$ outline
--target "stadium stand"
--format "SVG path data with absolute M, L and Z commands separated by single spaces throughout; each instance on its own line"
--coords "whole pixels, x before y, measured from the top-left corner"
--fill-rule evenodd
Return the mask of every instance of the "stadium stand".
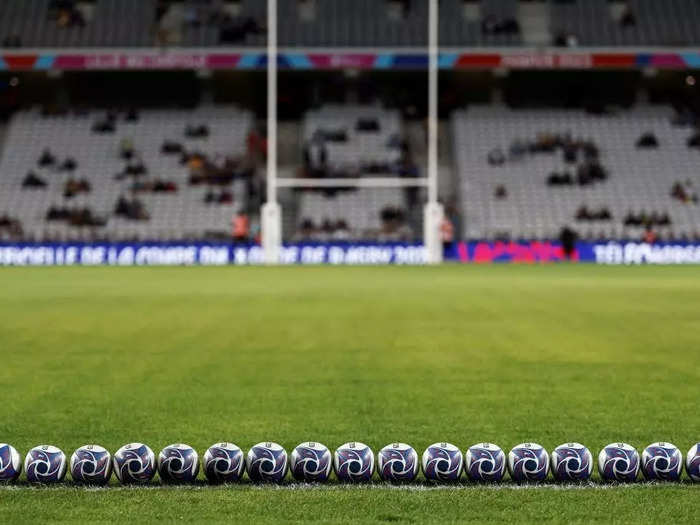
M 439 36 L 441 46 L 509 46 L 523 44 L 517 17 L 517 0 L 503 0 L 489 1 L 483 0 L 478 3 L 469 4 L 461 0 L 441 0 L 440 7 Z
M 306 114 L 303 125 L 303 138 L 307 150 L 311 149 L 311 155 L 316 145 L 326 150 L 328 170 L 332 172 L 371 172 L 386 173 L 394 171 L 394 166 L 400 161 L 402 154 L 401 146 L 402 130 L 399 112 L 394 110 L 386 110 L 378 106 L 338 105 L 326 105 L 319 109 L 311 111 Z
M 568 45 L 605 46 L 682 46 L 700 42 L 700 5 L 694 0 L 667 0 L 660 2 L 653 0 L 631 0 L 624 4 L 612 4 L 606 0 L 579 0 L 564 2 L 551 2 L 551 31 L 554 38 L 562 45 Z
M 303 218 L 294 240 L 320 241 L 358 239 L 388 241 L 414 241 L 414 233 L 407 224 L 403 212 L 406 208 L 406 199 L 402 190 L 395 188 L 384 188 L 372 189 L 364 188 L 351 191 L 342 191 L 329 195 L 316 192 L 303 192 L 300 196 L 299 215 Z M 338 227 L 339 222 L 343 227 Z
M 557 238 L 560 228 L 568 224 L 588 238 L 641 239 L 645 224 L 650 222 L 661 238 L 699 238 L 700 210 L 695 192 L 700 183 L 697 173 L 699 150 L 688 145 L 694 128 L 674 125 L 671 112 L 667 107 L 644 106 L 610 115 L 592 115 L 579 110 L 513 110 L 499 106 L 475 106 L 452 115 L 453 149 L 461 187 L 460 192 L 467 237 L 489 239 L 506 237 L 525 239 Z M 588 180 L 581 185 L 581 175 L 588 165 L 584 148 L 572 150 L 567 158 L 562 143 L 568 135 L 573 143 L 588 144 L 592 151 L 588 159 L 597 157 L 605 174 L 602 180 Z M 649 143 L 649 136 L 654 136 L 659 144 L 655 147 Z
M 159 2 L 155 0 L 101 0 L 78 2 L 67 0 L 3 0 L 0 4 L 0 42 L 3 47 L 47 48 L 54 47 L 145 47 L 156 44 L 189 47 L 238 46 L 264 46 L 266 42 L 266 3 L 260 0 Z M 549 20 L 550 43 L 563 46 L 683 46 L 700 43 L 700 5 L 694 0 L 630 0 L 624 3 L 604 0 L 549 0 L 538 18 Z M 427 45 L 427 3 L 407 0 L 279 0 L 279 45 L 289 47 L 419 47 Z M 442 0 L 439 26 L 441 46 L 511 46 L 523 44 L 523 5 L 517 0 Z
M 248 196 L 255 183 L 255 166 L 246 153 L 246 141 L 254 123 L 252 114 L 234 107 L 204 106 L 194 110 L 145 110 L 137 114 L 104 116 L 104 111 L 48 117 L 35 110 L 18 112 L 10 122 L 0 163 L 0 212 L 20 221 L 24 238 L 38 240 L 202 239 L 212 236 L 229 236 L 231 219 L 235 212 L 246 209 Z M 183 151 L 191 154 L 183 159 Z
M 344 105 L 328 104 L 318 109 L 307 112 L 302 123 L 304 154 L 304 176 L 316 178 L 362 176 L 418 176 L 418 169 L 412 162 L 399 111 L 385 109 L 380 106 Z M 303 192 L 300 197 L 299 214 L 301 221 L 297 235 L 308 240 L 337 235 L 368 240 L 399 238 L 412 241 L 413 237 L 404 215 L 407 208 L 406 190 L 384 188 L 353 190 L 328 190 L 321 192 Z M 327 226 L 342 221 L 345 227 L 332 229 Z M 398 210 L 399 217 L 384 213 L 388 210 Z

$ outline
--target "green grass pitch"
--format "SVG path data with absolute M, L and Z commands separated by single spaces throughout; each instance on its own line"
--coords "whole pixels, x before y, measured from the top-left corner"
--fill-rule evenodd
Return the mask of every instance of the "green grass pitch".
M 697 267 L 610 267 L 556 265 L 548 266 L 464 266 L 386 268 L 308 267 L 262 268 L 104 268 L 6 269 L 0 270 L 1 440 L 14 444 L 22 455 L 37 444 L 54 444 L 70 455 L 80 444 L 99 443 L 113 452 L 126 442 L 143 441 L 157 452 L 171 442 L 186 442 L 202 453 L 212 443 L 227 439 L 246 449 L 262 440 L 278 441 L 290 451 L 299 442 L 315 439 L 333 448 L 349 440 L 363 441 L 376 450 L 392 441 L 407 441 L 420 452 L 433 441 L 450 441 L 463 449 L 481 440 L 497 443 L 506 450 L 523 441 L 537 441 L 548 449 L 573 439 L 589 446 L 595 455 L 608 442 L 625 440 L 640 449 L 654 441 L 671 441 L 685 451 L 700 438 L 698 403 L 700 396 L 700 274 Z M 698 519 L 700 483 L 603 485 L 586 486 L 475 486 L 465 482 L 455 487 L 435 488 L 419 483 L 407 487 L 371 486 L 259 487 L 246 483 L 230 486 L 122 488 L 82 489 L 67 483 L 53 488 L 18 486 L 0 488 L 0 516 L 9 522 L 54 520 L 142 522 L 185 521 L 273 522 L 277 521 L 446 523 L 466 521 L 641 522 L 692 523 Z

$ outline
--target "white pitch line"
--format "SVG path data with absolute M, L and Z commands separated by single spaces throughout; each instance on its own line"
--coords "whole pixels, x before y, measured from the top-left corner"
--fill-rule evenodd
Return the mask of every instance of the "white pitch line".
M 700 491 L 700 484 L 685 481 L 679 482 L 602 483 L 597 482 L 562 484 L 547 483 L 541 484 L 518 484 L 512 483 L 484 484 L 432 485 L 424 484 L 398 485 L 375 483 L 358 485 L 346 484 L 313 484 L 297 483 L 275 484 L 259 484 L 248 483 L 224 485 L 207 485 L 202 483 L 193 485 L 160 485 L 154 484 L 146 485 L 94 487 L 71 484 L 42 485 L 36 486 L 24 485 L 0 485 L 0 491 L 73 491 L 96 492 L 149 491 L 153 490 L 170 491 L 245 490 L 266 491 L 376 491 L 421 492 L 445 492 L 514 491 L 562 491 L 595 490 L 641 490 L 661 488 L 688 487 L 697 487 Z

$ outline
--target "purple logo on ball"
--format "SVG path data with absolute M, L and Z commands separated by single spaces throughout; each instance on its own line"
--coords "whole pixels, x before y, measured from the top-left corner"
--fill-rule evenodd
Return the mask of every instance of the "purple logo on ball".
M 98 445 L 86 445 L 76 450 L 71 457 L 70 464 L 71 475 L 74 481 L 79 482 L 93 484 L 106 484 L 111 476 L 112 468 L 112 461 L 110 453 L 105 449 Z
M 469 448 L 465 455 L 465 469 L 470 479 L 474 481 L 495 482 L 500 481 L 503 477 L 506 467 L 506 462 L 505 455 L 501 448 L 496 445 L 488 443 L 479 443 Z
M 248 474 L 251 480 L 257 482 L 281 482 L 285 477 L 288 465 L 288 459 L 286 451 L 278 444 L 271 442 L 262 442 L 251 448 L 247 456 L 247 466 Z
M 298 445 L 291 454 L 290 465 L 290 469 L 294 478 L 299 481 L 320 482 L 328 480 L 332 466 L 331 454 L 327 447 L 319 443 L 313 442 L 308 442 Z
M 120 448 L 115 454 L 113 460 L 113 467 L 115 474 L 121 483 L 148 483 L 154 476 L 156 471 L 155 464 L 155 457 L 153 452 L 147 445 L 139 443 L 131 443 Z
M 639 469 L 639 454 L 632 446 L 625 443 L 614 443 L 607 446 L 600 452 L 598 460 L 598 466 L 601 477 L 605 480 L 612 481 L 630 482 L 636 480 Z
M 548 474 L 549 462 L 548 452 L 541 445 L 534 443 L 522 443 L 511 450 L 508 457 L 508 465 L 512 480 L 519 482 L 532 481 L 538 482 L 545 480 Z
M 36 483 L 51 483 L 63 480 L 66 472 L 66 458 L 64 453 L 56 447 L 48 445 L 42 445 L 34 448 L 29 451 L 25 459 L 25 469 L 28 482 Z
M 374 455 L 369 446 L 359 442 L 350 442 L 341 446 L 336 450 L 334 460 L 334 467 L 338 480 L 342 482 L 363 482 L 371 480 L 374 470 Z
M 593 468 L 593 459 L 591 453 L 587 447 L 578 443 L 568 443 L 559 446 L 551 453 L 551 469 L 556 480 L 561 481 L 584 481 L 589 479 Z
M 204 472 L 208 480 L 213 483 L 232 482 L 238 481 L 241 477 L 245 466 L 245 462 L 242 450 L 234 444 L 224 442 L 214 445 L 208 449 L 203 458 Z
M 191 447 L 185 444 L 172 444 L 163 449 L 159 454 L 158 463 L 158 471 L 162 481 L 169 483 L 190 483 L 196 480 L 199 470 L 199 460 L 197 452 Z
M 682 455 L 679 449 L 673 444 L 664 442 L 658 442 L 650 445 L 642 452 L 642 471 L 645 479 L 652 480 L 677 481 L 680 477 L 683 465 Z
M 0 446 L 0 482 L 6 482 L 15 481 L 20 475 L 22 466 L 19 454 L 15 448 L 8 444 L 2 443 Z
M 461 451 L 453 445 L 448 443 L 435 443 L 427 448 L 424 452 L 422 458 L 422 467 L 426 479 L 433 481 L 449 482 L 458 480 L 461 474 L 463 462 L 463 457 Z
M 410 446 L 403 443 L 393 443 L 381 449 L 378 454 L 377 467 L 380 478 L 385 481 L 400 482 L 405 482 L 414 480 L 417 474 L 419 466 L 417 452 Z

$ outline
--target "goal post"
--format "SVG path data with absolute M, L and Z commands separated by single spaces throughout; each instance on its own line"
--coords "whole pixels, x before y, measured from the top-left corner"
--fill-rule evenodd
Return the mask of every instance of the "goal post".
M 267 152 L 266 201 L 261 210 L 261 237 L 264 264 L 279 264 L 281 260 L 282 234 L 282 214 L 277 195 L 277 188 L 336 188 L 422 187 L 427 188 L 427 200 L 423 212 L 423 241 L 425 249 L 425 263 L 436 264 L 443 262 L 441 226 L 444 216 L 443 206 L 438 201 L 438 37 L 438 0 L 429 0 L 428 34 L 429 38 L 429 72 L 428 157 L 427 176 L 418 178 L 385 177 L 308 179 L 298 178 L 278 178 L 277 159 L 277 99 L 278 49 L 277 0 L 268 0 L 267 90 Z
M 263 251 L 263 260 L 265 264 L 279 264 L 282 244 L 281 208 L 277 198 L 277 79 L 278 68 L 277 63 L 277 35 L 278 31 L 277 22 L 277 0 L 268 0 L 268 31 L 267 62 L 267 162 L 266 185 L 266 201 L 261 210 L 261 239 Z
M 424 210 L 424 240 L 426 263 L 431 264 L 437 264 L 443 262 L 443 253 L 440 230 L 444 215 L 444 210 L 438 199 L 438 75 L 439 47 L 438 34 L 439 0 L 429 0 L 429 26 L 428 30 L 429 42 L 429 75 L 428 134 L 428 171 L 427 175 L 428 187 L 428 198 Z

